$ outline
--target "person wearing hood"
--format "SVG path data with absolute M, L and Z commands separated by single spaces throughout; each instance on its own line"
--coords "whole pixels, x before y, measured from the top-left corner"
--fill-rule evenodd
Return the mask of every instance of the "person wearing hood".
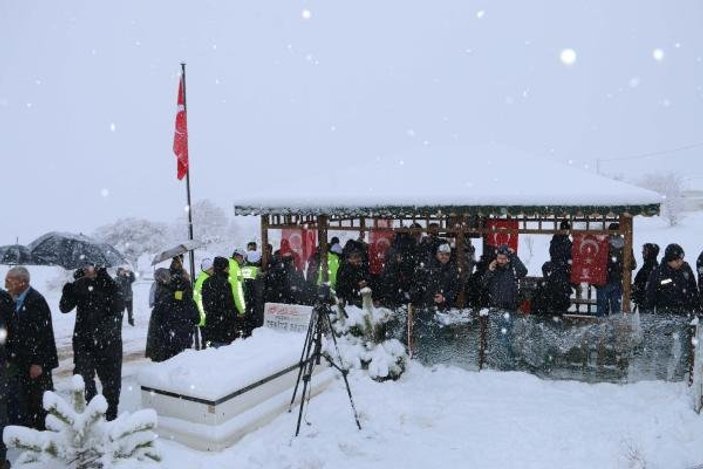
M 108 404 L 106 420 L 114 420 L 117 416 L 122 380 L 122 314 L 124 306 L 119 286 L 109 275 L 104 267 L 97 267 L 92 264 L 88 264 L 74 273 L 75 281 L 64 285 L 59 305 L 61 313 L 68 313 L 76 309 L 76 318 L 73 336 L 74 374 L 81 374 L 85 383 L 85 396 L 88 403 L 97 393 L 95 378 L 96 373 L 102 384 L 102 392 Z
M 287 244 L 282 243 L 281 249 L 274 254 L 274 262 L 266 273 L 265 278 L 264 295 L 266 302 L 274 303 L 295 304 L 305 304 L 309 301 L 308 288 L 302 273 L 296 269 L 294 253 L 289 249 L 284 249 Z
M 699 293 L 693 272 L 688 263 L 684 261 L 685 253 L 681 246 L 674 243 L 666 247 L 664 257 L 660 265 L 651 273 L 646 285 L 646 306 L 659 313 L 687 315 L 700 312 L 701 308 Z
M 651 274 L 659 266 L 658 257 L 660 249 L 658 245 L 653 243 L 645 243 L 642 248 L 643 265 L 637 273 L 634 279 L 632 287 L 632 300 L 638 310 L 643 312 L 649 309 L 646 303 L 646 288 L 647 282 Z
M 232 291 L 231 278 L 229 270 L 230 262 L 225 257 L 215 257 L 213 264 L 213 275 L 204 281 L 202 292 L 203 304 L 206 316 L 205 326 L 201 329 L 204 343 L 208 347 L 212 346 L 216 347 L 232 343 L 237 338 L 238 320 L 239 315 L 235 303 Z
M 501 245 L 496 252 L 496 257 L 490 263 L 487 270 L 483 276 L 482 281 L 488 291 L 489 299 L 489 303 L 491 307 L 511 312 L 516 312 L 518 305 L 518 290 L 519 280 L 527 275 L 527 269 L 517 255 L 514 250 L 506 245 Z
M 165 328 L 164 324 L 171 308 L 172 296 L 172 292 L 170 287 L 171 277 L 169 269 L 165 268 L 157 268 L 154 273 L 154 281 L 151 286 L 150 291 L 149 305 L 152 309 L 149 321 L 146 341 L 145 356 L 155 362 L 160 362 L 167 359 L 167 339 L 164 335 Z

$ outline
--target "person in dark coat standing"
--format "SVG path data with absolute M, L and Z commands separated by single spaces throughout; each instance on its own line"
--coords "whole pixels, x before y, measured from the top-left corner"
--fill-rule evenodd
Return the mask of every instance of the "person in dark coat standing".
M 488 290 L 489 296 L 489 303 L 491 307 L 512 312 L 517 311 L 518 303 L 518 284 L 520 279 L 526 276 L 527 272 L 526 268 L 513 249 L 505 245 L 501 245 L 496 252 L 496 258 L 489 264 L 488 269 L 483 276 L 482 280 L 484 285 Z
M 237 338 L 238 320 L 238 312 L 235 305 L 231 284 L 229 280 L 229 261 L 223 257 L 215 257 L 213 264 L 213 275 L 204 282 L 202 291 L 203 305 L 205 312 L 205 326 L 201 328 L 204 343 L 208 346 L 219 346 L 231 344 Z
M 304 304 L 309 301 L 308 288 L 302 273 L 297 270 L 295 263 L 295 258 L 292 251 L 287 250 L 282 252 L 278 251 L 274 256 L 274 260 L 266 274 L 265 279 L 264 296 L 266 302 L 290 304 Z
M 116 274 L 115 280 L 120 288 L 122 296 L 128 315 L 128 322 L 130 326 L 134 326 L 133 307 L 133 294 L 132 285 L 135 281 L 135 274 L 129 268 L 123 267 L 118 267 Z
M 14 303 L 9 293 L 4 290 L 0 289 L 0 330 L 5 336 L 0 338 L 0 436 L 3 434 L 5 426 L 8 424 L 7 407 L 8 401 L 7 376 L 7 356 L 6 352 L 7 326 L 11 316 L 14 312 Z M 6 447 L 1 436 L 0 439 L 0 467 L 5 468 L 9 468 L 9 463 L 6 458 L 7 454 Z
M 415 267 L 416 265 L 414 253 L 415 245 L 415 240 L 407 234 L 402 233 L 398 233 L 392 247 L 389 252 L 388 257 L 381 276 L 378 289 L 381 303 L 387 307 L 396 308 L 410 303 L 412 290 L 415 278 Z
M 167 349 L 168 339 L 167 340 L 164 324 L 171 308 L 170 304 L 172 300 L 173 293 L 170 287 L 171 277 L 169 270 L 166 268 L 160 268 L 155 270 L 154 275 L 154 281 L 151 287 L 150 292 L 149 304 L 152 309 L 148 327 L 145 356 L 155 362 L 160 362 L 166 360 L 168 353 Z
M 684 252 L 679 244 L 670 244 L 666 247 L 664 257 L 660 265 L 651 273 L 647 283 L 646 292 L 646 307 L 659 313 L 672 314 L 691 314 L 699 312 L 701 306 L 699 294 L 694 274 L 688 263 L 684 261 Z
M 169 295 L 166 302 L 161 323 L 161 334 L 165 341 L 166 359 L 170 358 L 191 347 L 193 343 L 193 335 L 200 318 L 193 295 L 193 290 L 190 277 L 183 266 L 183 255 L 173 258 L 169 268 L 170 280 L 168 285 Z
M 422 265 L 418 266 L 416 272 L 416 279 L 412 291 L 413 304 L 423 308 L 433 308 L 444 310 L 451 308 L 454 304 L 459 286 L 459 276 L 455 264 L 451 260 L 451 248 L 449 244 L 440 244 L 437 248 L 435 255 Z
M 652 243 L 645 243 L 642 249 L 643 265 L 636 275 L 633 282 L 632 289 L 632 300 L 638 310 L 643 311 L 647 310 L 645 305 L 646 301 L 646 288 L 647 282 L 652 272 L 658 267 L 659 263 L 657 258 L 660 250 L 659 245 Z
M 349 304 L 361 307 L 362 299 L 360 292 L 363 288 L 370 286 L 370 276 L 368 270 L 363 261 L 363 254 L 359 251 L 350 251 L 346 259 L 339 268 L 337 275 L 337 285 L 336 292 L 337 298 L 345 304 Z
M 567 312 L 570 306 L 571 302 L 570 298 L 572 290 L 569 280 L 569 265 L 552 261 L 548 261 L 543 264 L 542 269 L 543 277 L 538 285 L 533 298 L 533 311 L 535 314 L 550 315 L 561 315 Z
M 122 314 L 124 307 L 119 286 L 109 275 L 104 267 L 99 267 L 89 264 L 74 272 L 75 281 L 67 283 L 64 287 L 60 301 L 60 311 L 67 314 L 76 308 L 76 318 L 73 337 L 74 367 L 74 374 L 79 374 L 84 378 L 86 399 L 90 401 L 97 393 L 95 378 L 96 373 L 102 384 L 103 394 L 108 404 L 106 415 L 107 420 L 113 420 L 117 417 L 121 386 L 122 352 Z
M 572 254 L 572 243 L 569 234 L 554 234 L 550 242 L 550 246 L 549 250 L 551 262 L 555 264 L 559 267 L 567 265 L 570 265 Z M 570 230 L 570 223 L 566 220 L 561 220 L 559 230 Z
M 701 296 L 701 303 L 703 306 L 703 250 L 699 255 L 696 264 L 697 271 L 698 277 L 698 286 L 699 292 Z
M 7 345 L 9 372 L 9 396 L 8 407 L 11 424 L 27 426 L 40 430 L 44 430 L 46 413 L 43 407 L 42 402 L 44 391 L 53 390 L 52 370 L 58 367 L 58 360 L 52 324 L 50 308 L 42 295 L 30 286 L 30 274 L 26 268 L 18 266 L 10 269 L 6 275 L 5 286 L 13 301 L 7 324 Z

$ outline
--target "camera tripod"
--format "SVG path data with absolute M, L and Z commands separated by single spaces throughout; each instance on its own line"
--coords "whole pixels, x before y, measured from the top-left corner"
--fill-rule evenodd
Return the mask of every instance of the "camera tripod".
M 331 366 L 335 368 L 342 374 L 357 427 L 361 430 L 358 414 L 355 407 L 347 377 L 349 370 L 338 365 L 326 354 L 322 354 L 322 341 L 324 332 L 329 331 L 334 343 L 335 349 L 341 363 L 341 357 L 330 317 L 329 292 L 323 291 L 318 298 L 318 302 L 313 309 L 299 363 L 299 371 L 298 376 L 289 408 L 289 412 L 291 411 L 302 379 L 303 384 L 295 437 L 299 434 L 306 398 L 309 404 L 311 393 L 310 382 L 315 366 L 320 364 L 322 356 L 326 359 Z

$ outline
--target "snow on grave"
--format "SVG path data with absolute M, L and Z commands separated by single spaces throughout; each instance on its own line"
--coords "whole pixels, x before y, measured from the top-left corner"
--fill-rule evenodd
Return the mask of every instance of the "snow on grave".
M 155 409 L 159 416 L 158 432 L 161 437 L 172 438 L 195 449 L 218 451 L 230 446 L 242 437 L 269 422 L 288 409 L 295 384 L 298 377 L 299 365 L 305 334 L 276 331 L 262 326 L 255 330 L 250 338 L 236 341 L 228 346 L 200 351 L 188 350 L 164 362 L 148 364 L 139 374 L 143 406 Z M 334 380 L 334 371 L 325 365 L 316 366 L 311 388 L 313 394 L 319 393 Z

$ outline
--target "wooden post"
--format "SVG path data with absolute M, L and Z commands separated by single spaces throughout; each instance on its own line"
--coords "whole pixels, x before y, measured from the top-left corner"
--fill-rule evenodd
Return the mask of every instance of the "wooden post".
M 408 354 L 410 359 L 413 359 L 414 353 L 413 354 L 414 344 L 414 308 L 411 302 L 407 307 L 407 338 Z
M 269 257 L 268 248 L 268 231 L 270 222 L 269 219 L 269 215 L 261 215 L 261 229 L 262 255 L 261 270 L 266 271 L 270 261 Z
M 627 313 L 631 313 L 631 296 L 632 274 L 632 269 L 630 268 L 633 264 L 634 259 L 632 258 L 633 250 L 633 219 L 631 215 L 627 214 L 622 214 L 620 217 L 620 229 L 624 236 L 623 270 L 622 281 L 623 296 L 622 307 L 623 312 Z
M 325 215 L 318 215 L 317 220 L 318 238 L 318 242 L 320 250 L 320 255 L 321 279 L 323 283 L 329 282 L 328 251 L 328 241 L 327 237 L 328 233 L 328 217 Z
M 467 274 L 467 268 L 464 233 L 464 215 L 457 218 L 458 222 L 454 225 L 455 233 L 455 247 L 457 255 L 457 267 L 459 270 L 459 292 L 456 300 L 458 308 L 463 308 L 465 304 L 465 290 Z

